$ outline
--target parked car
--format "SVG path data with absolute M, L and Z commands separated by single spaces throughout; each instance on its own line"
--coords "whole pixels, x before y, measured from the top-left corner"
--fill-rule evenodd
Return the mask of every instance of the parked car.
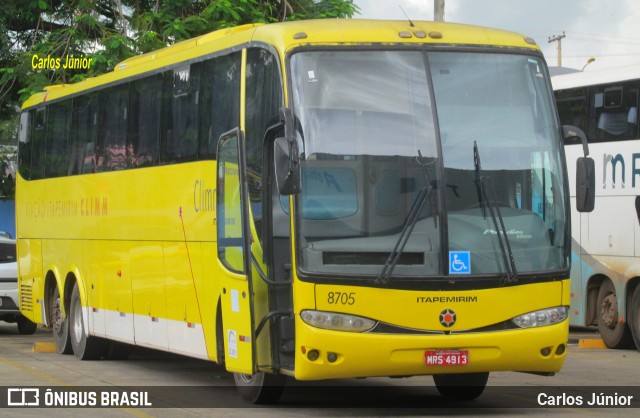
M 0 320 L 11 323 L 17 323 L 19 334 L 34 334 L 37 328 L 37 325 L 22 315 L 19 310 L 17 279 L 17 268 L 16 241 L 12 239 L 7 238 L 5 234 L 0 234 Z

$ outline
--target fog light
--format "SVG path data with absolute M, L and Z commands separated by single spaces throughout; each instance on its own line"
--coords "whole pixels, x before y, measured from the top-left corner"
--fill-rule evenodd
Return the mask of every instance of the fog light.
M 319 357 L 319 353 L 318 351 L 314 349 L 315 350 L 310 350 L 307 355 L 307 357 L 310 361 L 314 361 L 318 359 Z
M 551 349 L 550 347 L 546 347 L 540 350 L 542 356 L 546 357 L 550 355 L 551 351 Z
M 336 353 L 331 352 L 327 354 L 327 359 L 330 363 L 334 363 L 337 359 L 338 357 Z
M 556 355 L 561 355 L 565 353 L 566 349 L 566 348 L 565 344 L 561 344 L 557 347 L 556 351 Z

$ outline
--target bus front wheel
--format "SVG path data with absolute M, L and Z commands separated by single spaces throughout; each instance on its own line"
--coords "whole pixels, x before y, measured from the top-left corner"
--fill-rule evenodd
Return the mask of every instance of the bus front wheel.
M 475 399 L 482 394 L 486 386 L 489 375 L 488 371 L 481 373 L 447 374 L 433 375 L 434 382 L 439 393 L 447 399 L 455 401 L 470 401 Z
M 57 353 L 62 354 L 72 354 L 72 349 L 69 335 L 68 316 L 64 316 L 62 309 L 62 304 L 59 291 L 57 286 L 55 286 L 49 303 L 50 309 L 50 318 L 53 331 L 53 335 Z
M 597 299 L 598 329 L 601 336 L 607 347 L 614 349 L 629 348 L 632 343 L 632 337 L 629 328 L 625 322 L 619 320 L 620 316 L 618 301 L 614 284 L 610 280 L 606 279 L 602 283 L 599 290 Z
M 238 373 L 234 373 L 234 378 L 237 390 L 240 396 L 245 400 L 254 404 L 267 404 L 276 403 L 281 396 L 284 389 L 285 380 L 285 376 L 264 373 L 260 372 L 251 375 Z
M 84 323 L 84 319 L 82 315 L 82 307 L 79 295 L 79 291 L 77 283 L 74 286 L 71 298 L 69 314 L 69 332 L 73 351 L 76 357 L 82 360 L 93 360 L 101 358 L 105 349 L 104 340 L 94 337 L 88 336 L 85 331 Z
M 628 311 L 628 323 L 631 330 L 632 336 L 637 349 L 640 350 L 640 286 L 638 286 L 633 293 L 631 300 L 631 304 Z

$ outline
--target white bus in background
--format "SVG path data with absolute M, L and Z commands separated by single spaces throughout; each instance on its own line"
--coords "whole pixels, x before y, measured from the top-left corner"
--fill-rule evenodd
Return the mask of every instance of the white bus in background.
M 590 213 L 578 213 L 575 208 L 576 198 L 575 181 L 570 179 L 572 206 L 572 238 L 571 303 L 570 324 L 578 326 L 597 326 L 606 345 L 611 348 L 640 347 L 640 138 L 638 130 L 638 110 L 640 91 L 640 65 L 560 75 L 551 78 L 561 123 L 579 127 L 585 132 L 589 143 L 590 156 L 595 160 L 596 195 L 595 210 Z M 565 140 L 565 149 L 569 175 L 575 174 L 576 159 L 584 154 L 582 144 Z

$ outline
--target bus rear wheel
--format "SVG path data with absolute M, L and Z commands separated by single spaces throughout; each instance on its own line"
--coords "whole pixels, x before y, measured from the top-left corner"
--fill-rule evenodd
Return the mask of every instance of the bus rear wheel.
M 103 355 L 102 357 L 106 360 L 126 360 L 130 355 L 134 347 L 128 344 L 112 341 L 106 341 L 105 343 Z
M 640 286 L 638 286 L 633 293 L 631 300 L 631 304 L 628 311 L 628 322 L 635 345 L 638 350 L 640 350 Z
M 285 376 L 264 373 L 260 372 L 251 375 L 238 373 L 234 373 L 234 378 L 237 390 L 240 396 L 245 400 L 254 404 L 269 404 L 276 403 L 283 393 L 285 381 Z
M 62 310 L 62 304 L 59 291 L 57 286 L 55 286 L 49 303 L 50 309 L 50 317 L 53 331 L 53 335 L 57 353 L 62 354 L 71 354 L 72 352 L 71 342 L 69 334 L 68 315 L 64 317 Z
M 433 375 L 434 382 L 439 393 L 448 400 L 459 401 L 470 401 L 475 399 L 482 394 L 486 386 L 489 375 L 488 371 L 481 373 L 447 374 Z
M 629 348 L 632 343 L 632 338 L 630 330 L 626 323 L 619 320 L 620 315 L 614 283 L 607 279 L 601 283 L 597 299 L 598 329 L 601 336 L 607 347 L 614 349 Z
M 36 324 L 27 318 L 23 316 L 20 316 L 17 320 L 17 324 L 18 330 L 21 335 L 31 335 L 35 333 L 37 329 L 37 324 Z
M 82 307 L 79 295 L 79 291 L 77 283 L 74 286 L 71 298 L 69 314 L 69 332 L 73 351 L 76 357 L 82 360 L 93 360 L 101 358 L 105 348 L 105 341 L 96 337 L 88 336 L 85 331 L 84 320 L 82 313 Z

